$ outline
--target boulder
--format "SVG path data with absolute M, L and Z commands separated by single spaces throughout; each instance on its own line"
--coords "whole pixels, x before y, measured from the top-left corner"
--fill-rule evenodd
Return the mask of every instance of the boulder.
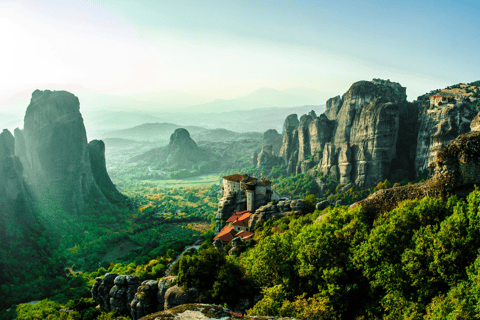
M 318 202 L 315 206 L 316 210 L 323 210 L 329 206 L 330 205 L 329 201 L 325 200 L 324 201 Z
M 165 299 L 165 294 L 168 289 L 168 287 L 176 278 L 176 276 L 167 276 L 159 280 L 158 285 L 158 291 L 157 296 L 158 304 L 158 308 L 160 311 L 164 309 Z
M 194 288 L 189 288 L 185 291 L 176 285 L 171 287 L 166 291 L 165 295 L 164 310 L 167 310 L 174 307 L 188 303 L 192 303 L 198 298 L 199 294 L 198 290 Z
M 290 206 L 293 211 L 298 212 L 302 212 L 305 208 L 305 204 L 304 200 L 300 199 L 296 200 L 292 200 Z
M 131 308 L 131 313 L 133 320 L 136 320 L 146 315 L 153 313 L 157 311 L 158 303 L 157 295 L 158 289 L 158 285 L 157 281 L 151 280 L 144 280 L 138 288 L 133 300 L 132 300 L 130 304 Z

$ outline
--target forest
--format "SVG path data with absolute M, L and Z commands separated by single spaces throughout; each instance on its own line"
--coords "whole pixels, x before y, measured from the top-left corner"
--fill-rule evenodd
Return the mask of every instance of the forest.
M 446 319 L 448 314 L 453 319 L 471 319 L 480 317 L 480 292 L 478 284 L 480 276 L 479 235 L 480 190 L 475 189 L 465 200 L 452 195 L 447 201 L 429 198 L 405 201 L 392 211 L 376 216 L 365 214 L 360 207 L 350 210 L 345 206 L 332 206 L 322 211 L 313 211 L 295 215 L 291 214 L 276 221 L 267 221 L 256 226 L 254 239 L 233 255 L 213 249 L 208 231 L 203 234 L 204 242 L 198 251 L 189 251 L 171 269 L 177 276 L 176 284 L 202 289 L 204 302 L 231 305 L 243 297 L 262 295 L 260 300 L 246 312 L 250 315 L 270 315 L 289 316 L 306 319 Z M 60 307 L 70 306 L 76 310 L 68 319 L 125 319 L 115 314 L 96 314 L 88 291 L 95 277 L 107 272 L 139 275 L 142 279 L 161 277 L 164 263 L 168 262 L 174 253 L 166 251 L 156 260 L 133 262 L 114 262 L 90 272 L 69 270 L 64 277 L 59 277 L 55 296 L 34 305 L 20 305 L 1 319 L 10 319 L 15 314 L 18 319 L 41 319 L 48 314 L 51 319 L 67 319 L 65 314 L 58 311 Z M 305 200 L 314 203 L 316 199 L 308 196 Z

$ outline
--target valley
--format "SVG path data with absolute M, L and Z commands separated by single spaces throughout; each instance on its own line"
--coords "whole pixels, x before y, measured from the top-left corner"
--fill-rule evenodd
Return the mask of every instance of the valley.
M 354 83 L 346 94 L 328 100 L 325 110 L 310 110 L 304 115 L 289 114 L 279 123 L 263 131 L 243 131 L 176 124 L 168 122 L 147 123 L 105 132 L 104 139 L 88 141 L 77 97 L 65 91 L 35 91 L 26 113 L 24 129 L 0 134 L 0 162 L 4 164 L 0 186 L 7 192 L 2 197 L 2 228 L 0 319 L 38 319 L 49 316 L 53 319 L 137 319 L 190 303 L 222 304 L 233 314 L 295 317 L 301 319 L 397 317 L 400 306 L 409 303 L 417 314 L 428 316 L 445 308 L 446 296 L 457 294 L 459 280 L 473 298 L 477 255 L 469 253 L 478 246 L 474 230 L 478 181 L 476 156 L 479 82 L 451 87 L 468 88 L 469 94 L 443 104 L 434 99 L 443 92 L 448 95 L 450 89 L 435 91 L 408 103 L 399 83 L 375 79 Z M 429 279 L 417 279 L 410 257 L 421 255 L 429 249 L 440 269 L 453 261 L 466 271 L 432 271 Z M 244 210 L 250 211 L 245 237 L 216 238 L 227 230 L 230 217 Z M 442 239 L 455 255 L 443 259 L 435 247 L 417 247 L 432 238 Z M 462 230 L 465 242 L 452 244 L 451 223 Z M 226 178 L 240 181 L 241 192 L 227 185 Z M 380 275 L 390 268 L 398 271 L 387 280 Z M 474 301 L 458 306 L 473 314 Z M 194 244 L 198 250 L 188 250 L 171 266 L 183 249 Z M 255 202 L 248 200 L 248 190 L 253 190 Z M 14 305 L 30 301 L 41 301 L 33 305 Z M 131 285 L 131 298 L 122 294 Z M 408 302 L 412 293 L 419 302 Z M 422 285 L 427 286 L 426 293 L 416 287 Z M 121 281 L 133 281 L 123 288 Z M 390 293 L 394 300 L 383 301 Z M 406 277 L 410 282 L 399 286 Z M 393 249 L 398 256 L 388 256 Z M 457 253 L 466 257 L 459 260 Z

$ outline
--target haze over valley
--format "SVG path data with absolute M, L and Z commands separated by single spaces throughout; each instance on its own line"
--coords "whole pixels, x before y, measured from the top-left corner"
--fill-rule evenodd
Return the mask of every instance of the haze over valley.
M 390 2 L 341 0 L 337 1 L 123 1 L 103 0 L 59 1 L 9 0 L 0 2 L 0 67 L 0 280 L 0 320 L 115 320 L 281 319 L 480 319 L 480 189 L 480 85 L 478 63 L 480 28 L 480 3 L 441 1 Z

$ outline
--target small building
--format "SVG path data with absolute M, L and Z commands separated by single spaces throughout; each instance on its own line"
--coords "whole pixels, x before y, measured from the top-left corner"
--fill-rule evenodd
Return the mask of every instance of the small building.
M 219 239 L 223 242 L 230 242 L 235 236 L 238 232 L 234 230 L 234 227 L 232 226 L 225 226 L 214 238 L 214 240 Z
M 247 239 L 248 240 L 252 238 L 254 233 L 249 231 L 248 225 L 252 212 L 246 211 L 242 211 L 240 212 L 236 212 L 226 221 L 227 223 L 223 229 L 214 237 L 214 240 L 219 239 L 223 242 L 230 242 L 234 238 L 241 236 L 243 240 Z
M 463 96 L 459 93 L 449 93 L 441 92 L 430 96 L 430 107 L 437 106 L 441 103 L 455 103 L 455 100 L 461 100 Z
M 244 231 L 249 231 L 248 224 L 249 221 L 252 214 L 252 212 L 248 211 L 240 211 L 242 212 L 237 212 L 232 215 L 227 221 L 227 226 L 233 226 L 234 228 L 237 232 Z
M 254 234 L 253 232 L 245 231 L 240 231 L 234 236 L 236 237 L 240 236 L 241 237 L 243 241 L 249 241 L 253 239 Z
M 266 198 L 270 199 L 272 191 L 271 188 L 271 181 L 267 179 L 258 179 L 250 176 L 246 174 L 234 174 L 227 176 L 223 177 L 222 197 L 231 193 L 243 193 L 246 195 L 247 203 L 247 210 L 252 212 L 259 206 L 254 203 L 259 200 L 261 201 Z

